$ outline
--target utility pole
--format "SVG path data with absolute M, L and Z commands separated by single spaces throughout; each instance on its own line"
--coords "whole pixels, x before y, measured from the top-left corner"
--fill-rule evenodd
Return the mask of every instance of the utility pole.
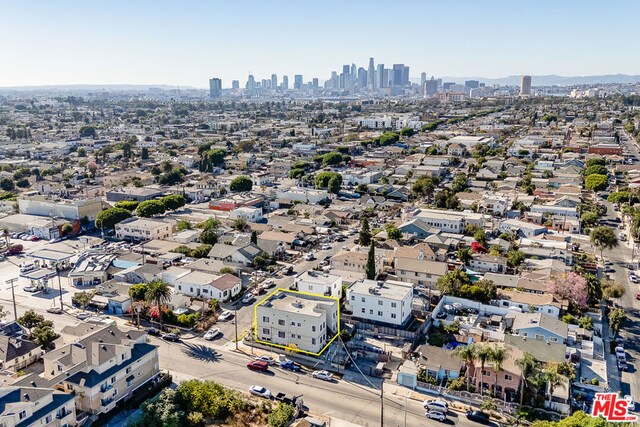
M 17 310 L 15 296 L 14 287 L 14 283 L 18 281 L 18 278 L 13 278 L 5 281 L 5 282 L 11 286 L 12 298 L 14 314 L 14 319 L 17 323 Z
M 380 387 L 381 408 L 380 413 L 380 427 L 384 427 L 384 393 L 383 389 L 384 379 L 382 379 Z
M 238 350 L 238 337 L 237 318 L 237 309 L 234 309 L 234 317 L 235 335 L 235 349 Z
M 60 271 L 60 269 L 57 263 L 56 264 L 55 269 L 56 267 L 56 272 L 58 280 L 59 289 L 60 295 L 59 294 L 60 300 L 60 307 L 63 311 L 64 310 L 63 305 L 63 294 L 61 286 Z

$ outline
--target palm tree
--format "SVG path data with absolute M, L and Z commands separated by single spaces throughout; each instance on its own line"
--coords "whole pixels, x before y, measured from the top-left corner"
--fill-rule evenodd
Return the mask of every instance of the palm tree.
M 493 349 L 487 345 L 483 345 L 478 349 L 477 354 L 477 358 L 480 363 L 481 369 L 480 393 L 483 395 L 483 384 L 484 370 L 486 362 L 490 361 L 493 353 Z
M 155 305 L 158 311 L 159 315 L 161 330 L 163 325 L 162 312 L 162 306 L 166 303 L 171 300 L 172 291 L 167 283 L 159 279 L 149 282 L 147 290 L 145 294 L 145 300 L 150 304 Z
M 454 349 L 453 354 L 457 356 L 463 360 L 467 366 L 466 379 L 467 391 L 469 390 L 470 374 L 471 368 L 477 360 L 477 345 L 473 344 L 463 346 L 459 346 Z
M 535 359 L 531 353 L 525 352 L 523 356 L 515 361 L 516 366 L 520 369 L 521 374 L 520 397 L 520 406 L 524 405 L 523 404 L 524 392 L 531 382 L 530 380 L 535 377 L 537 369 L 537 364 Z
M 497 346 L 493 348 L 490 359 L 495 374 L 494 395 L 495 395 L 497 387 L 498 377 L 498 373 L 503 370 L 503 365 L 509 354 L 509 349 L 505 347 L 499 347 Z
M 549 391 L 549 402 L 551 402 L 552 396 L 555 389 L 557 386 L 564 388 L 567 377 L 560 372 L 560 365 L 555 362 L 551 362 L 546 365 L 543 371 L 543 375 L 544 379 L 548 385 Z

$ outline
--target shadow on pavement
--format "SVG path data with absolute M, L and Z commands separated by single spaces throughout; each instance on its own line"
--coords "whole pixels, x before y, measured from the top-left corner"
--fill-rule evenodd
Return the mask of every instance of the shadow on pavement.
M 205 362 L 216 362 L 221 361 L 222 357 L 216 350 L 202 344 L 198 344 L 184 343 L 183 345 L 182 352 L 188 356 L 197 360 Z

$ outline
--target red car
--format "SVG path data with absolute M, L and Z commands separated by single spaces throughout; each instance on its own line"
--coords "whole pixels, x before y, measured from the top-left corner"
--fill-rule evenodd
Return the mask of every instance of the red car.
M 265 372 L 268 371 L 269 366 L 267 362 L 257 360 L 253 360 L 253 361 L 248 362 L 247 367 L 248 368 L 252 370 L 256 370 Z
M 640 293 L 636 293 L 635 295 L 635 299 L 638 300 L 640 300 Z

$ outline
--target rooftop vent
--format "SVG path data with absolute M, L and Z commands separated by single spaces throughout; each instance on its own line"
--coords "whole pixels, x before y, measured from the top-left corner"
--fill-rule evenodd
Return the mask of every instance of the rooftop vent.
M 292 304 L 294 308 L 299 308 L 299 309 L 303 307 L 303 305 L 300 300 L 295 300 Z

